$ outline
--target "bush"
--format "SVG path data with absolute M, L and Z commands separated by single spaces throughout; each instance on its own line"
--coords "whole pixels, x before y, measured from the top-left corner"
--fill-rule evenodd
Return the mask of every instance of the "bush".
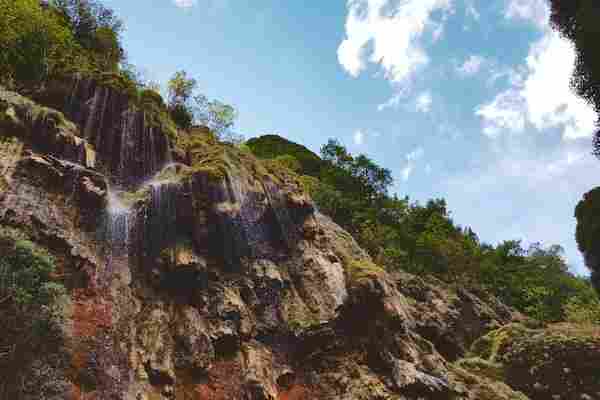
M 276 164 L 280 165 L 284 168 L 286 168 L 293 172 L 298 173 L 301 171 L 302 167 L 298 160 L 294 157 L 290 155 L 283 155 L 275 158 L 274 161 Z
M 142 89 L 139 95 L 141 104 L 146 104 L 157 107 L 160 109 L 165 109 L 166 107 L 165 103 L 160 93 L 152 89 Z
M 62 345 L 60 325 L 62 318 L 58 300 L 65 295 L 65 288 L 61 283 L 52 281 L 55 270 L 55 260 L 47 252 L 28 240 L 21 231 L 0 226 L 0 301 L 0 315 L 2 315 L 2 335 L 0 335 L 0 369 L 2 373 L 0 388 L 0 398 L 22 399 L 22 378 L 31 370 L 33 363 L 42 359 L 45 355 L 56 354 Z
M 4 299 L 11 299 L 18 307 L 27 307 L 35 304 L 42 305 L 49 305 L 60 295 L 64 292 L 64 288 L 51 281 L 55 268 L 54 260 L 46 253 L 35 246 L 32 242 L 25 240 L 17 240 L 8 250 L 6 255 L 0 261 L 0 295 Z
M 564 307 L 565 321 L 572 323 L 586 325 L 600 324 L 600 302 L 596 300 L 586 300 L 579 297 L 574 297 L 568 300 Z
M 169 109 L 169 113 L 171 118 L 176 125 L 181 129 L 188 130 L 192 128 L 193 124 L 193 115 L 189 109 L 183 104 L 176 103 L 172 105 Z

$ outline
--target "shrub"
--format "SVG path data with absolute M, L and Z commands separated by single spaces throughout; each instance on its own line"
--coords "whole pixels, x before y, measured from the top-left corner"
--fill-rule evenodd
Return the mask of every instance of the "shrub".
M 579 297 L 573 297 L 567 301 L 563 308 L 566 322 L 587 325 L 600 324 L 600 302 L 595 299 L 590 301 L 587 301 Z
M 189 109 L 183 104 L 176 103 L 172 105 L 169 109 L 169 113 L 171 118 L 176 125 L 181 129 L 188 130 L 192 128 L 193 122 L 193 115 Z
M 0 294 L 3 299 L 11 299 L 18 307 L 25 307 L 36 304 L 43 305 L 49 305 L 60 295 L 64 292 L 64 288 L 52 282 L 51 278 L 55 268 L 54 261 L 49 255 L 35 246 L 32 242 L 25 240 L 18 240 L 13 244 L 3 259 L 0 259 Z
M 2 373 L 0 388 L 0 398 L 22 398 L 22 379 L 32 367 L 33 363 L 50 354 L 56 354 L 62 345 L 60 325 L 62 317 L 58 300 L 66 293 L 63 284 L 52 281 L 55 270 L 55 260 L 47 252 L 28 240 L 22 231 L 0 226 L 0 301 L 0 315 L 2 315 L 2 335 L 0 335 L 0 369 Z

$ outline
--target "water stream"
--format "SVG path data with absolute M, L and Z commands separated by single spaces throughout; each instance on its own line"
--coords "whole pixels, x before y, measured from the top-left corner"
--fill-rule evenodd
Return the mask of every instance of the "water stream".
M 129 206 L 128 207 L 119 196 L 119 194 L 109 187 L 108 194 L 104 231 L 104 239 L 106 246 L 106 256 L 107 262 L 105 274 L 108 276 L 114 272 L 115 265 L 121 262 L 127 263 L 129 258 L 130 240 L 131 229 L 135 220 L 135 214 Z

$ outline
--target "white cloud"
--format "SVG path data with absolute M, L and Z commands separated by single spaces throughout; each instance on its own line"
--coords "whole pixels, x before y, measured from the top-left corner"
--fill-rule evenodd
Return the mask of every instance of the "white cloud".
M 547 0 L 508 0 L 508 4 L 505 11 L 505 17 L 509 19 L 520 19 L 532 22 L 541 28 L 547 28 L 550 14 Z
M 461 76 L 466 77 L 475 75 L 479 72 L 486 61 L 484 57 L 477 55 L 472 55 L 466 59 L 464 63 L 456 68 L 457 73 Z
M 513 132 L 519 133 L 523 131 L 525 127 L 525 105 L 523 99 L 517 91 L 513 90 L 507 90 L 497 96 L 491 103 L 481 106 L 476 109 L 476 115 L 480 117 L 484 120 L 484 134 L 490 137 L 496 137 L 506 130 Z
M 411 162 L 412 161 L 417 161 L 423 157 L 424 155 L 424 149 L 421 147 L 417 147 L 416 149 L 406 155 L 406 157 L 407 161 Z
M 394 109 L 398 108 L 403 97 L 405 97 L 405 92 L 401 92 L 396 94 L 389 99 L 385 102 L 377 106 L 377 110 L 379 111 L 383 111 L 386 109 L 390 108 Z
M 366 67 L 368 63 L 380 65 L 385 74 L 386 78 L 395 83 L 400 83 L 409 79 L 418 68 L 428 63 L 429 59 L 420 41 L 423 35 L 432 25 L 432 13 L 439 10 L 451 12 L 452 0 L 405 0 L 401 2 L 389 0 L 348 0 L 348 14 L 345 25 L 346 37 L 338 48 L 338 59 L 343 68 L 352 76 L 357 77 Z M 442 33 L 437 24 L 438 35 Z
M 416 111 L 424 113 L 428 113 L 431 109 L 431 107 L 433 100 L 430 92 L 422 92 L 417 98 L 415 103 L 415 107 Z
M 365 135 L 364 134 L 362 131 L 359 130 L 355 132 L 353 138 L 355 145 L 362 145 L 364 142 Z
M 352 138 L 355 145 L 358 146 L 365 144 L 369 138 L 379 138 L 381 135 L 381 133 L 377 131 L 371 130 L 366 130 L 360 129 L 355 131 Z
M 411 164 L 408 164 L 408 165 L 401 169 L 401 177 L 403 181 L 408 181 L 408 180 L 410 177 L 414 168 L 415 167 Z
M 473 0 L 468 0 L 466 3 L 466 15 L 472 18 L 476 21 L 480 21 L 480 14 L 478 10 L 476 8 L 473 2 Z
M 425 152 L 422 147 L 417 147 L 412 151 L 405 156 L 406 160 L 406 164 L 401 170 L 401 179 L 406 182 L 410 177 L 415 168 L 416 163 L 423 158 Z
M 177 7 L 182 8 L 190 8 L 196 5 L 197 4 L 197 0 L 173 0 L 174 3 Z
M 513 77 L 510 88 L 498 94 L 492 102 L 478 107 L 475 113 L 484 120 L 484 133 L 489 136 L 496 136 L 503 132 L 523 132 L 527 123 L 539 130 L 554 128 L 561 128 L 563 139 L 574 139 L 591 136 L 595 129 L 596 114 L 592 108 L 571 90 L 570 79 L 574 68 L 575 52 L 571 44 L 554 31 L 546 30 L 544 36 L 531 46 L 524 71 L 518 79 Z

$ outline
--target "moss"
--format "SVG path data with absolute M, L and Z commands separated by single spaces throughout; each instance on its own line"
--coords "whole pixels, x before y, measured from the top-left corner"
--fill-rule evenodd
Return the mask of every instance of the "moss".
M 134 192 L 122 192 L 121 195 L 122 199 L 127 206 L 131 206 L 139 202 L 144 201 L 149 198 L 150 190 L 150 186 L 144 186 Z
M 21 240 L 27 240 L 28 238 L 27 234 L 21 230 L 16 228 L 10 227 L 11 226 L 0 225 L 0 243 L 4 242 L 5 243 L 9 242 L 13 242 Z
M 300 332 L 305 330 L 313 326 L 316 326 L 320 324 L 320 320 L 314 315 L 310 313 L 304 314 L 295 314 L 289 317 L 287 322 L 290 329 L 295 332 Z
M 166 109 L 166 105 L 161 94 L 154 90 L 150 89 L 142 89 L 139 93 L 139 100 L 141 104 L 148 104 L 156 107 L 160 109 Z
M 492 380 L 500 381 L 504 381 L 505 377 L 504 370 L 502 364 L 494 362 L 477 357 L 468 358 L 462 359 L 456 362 L 457 366 L 473 373 L 480 376 L 484 376 Z
M 500 361 L 500 357 L 506 345 L 512 342 L 517 338 L 536 332 L 528 328 L 521 324 L 510 324 L 491 332 L 474 342 L 470 350 L 470 354 L 493 363 Z
M 372 261 L 364 259 L 366 260 L 356 260 L 350 263 L 347 269 L 349 276 L 351 281 L 355 282 L 359 282 L 366 279 L 383 275 L 386 272 L 383 268 L 375 264 Z
M 449 370 L 451 373 L 451 381 L 459 387 L 466 386 L 471 394 L 478 400 L 529 400 L 527 396 L 520 392 L 515 391 L 503 382 L 488 376 L 484 374 L 480 374 L 470 368 L 473 365 L 466 361 L 467 366 L 463 366 L 459 363 L 449 364 Z M 481 367 L 484 364 L 474 361 L 474 363 Z M 464 397 L 457 397 L 462 399 Z
M 164 265 L 174 265 L 179 257 L 182 253 L 186 253 L 193 254 L 194 252 L 193 248 L 194 248 L 193 242 L 191 238 L 187 236 L 178 236 L 175 240 L 169 247 L 162 249 L 159 255 L 159 258 Z

